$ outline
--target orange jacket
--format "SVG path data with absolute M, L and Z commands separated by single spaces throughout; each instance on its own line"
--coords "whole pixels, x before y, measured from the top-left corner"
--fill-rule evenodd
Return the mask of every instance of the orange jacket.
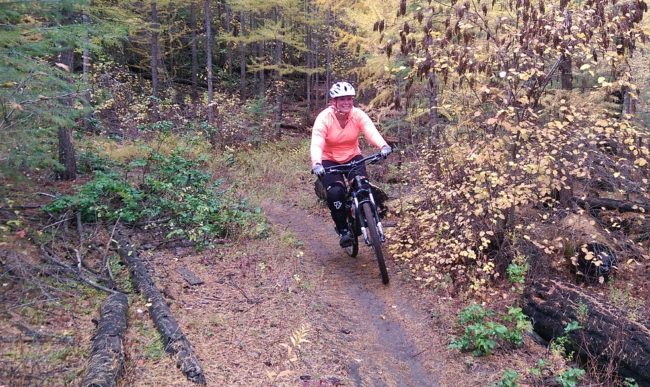
M 359 143 L 359 135 L 361 131 L 369 143 L 379 148 L 387 144 L 367 114 L 354 106 L 350 114 L 344 129 L 341 127 L 332 107 L 328 107 L 321 112 L 315 120 L 312 132 L 311 146 L 310 151 L 312 164 L 321 163 L 323 159 L 343 163 L 347 162 L 357 155 L 361 154 Z

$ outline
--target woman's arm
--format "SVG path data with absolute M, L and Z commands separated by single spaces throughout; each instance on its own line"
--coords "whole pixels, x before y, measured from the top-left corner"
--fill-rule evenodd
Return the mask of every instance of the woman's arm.
M 374 124 L 370 118 L 366 113 L 359 109 L 358 108 L 357 112 L 362 131 L 367 141 L 372 145 L 378 148 L 380 148 L 388 144 L 379 132 Z

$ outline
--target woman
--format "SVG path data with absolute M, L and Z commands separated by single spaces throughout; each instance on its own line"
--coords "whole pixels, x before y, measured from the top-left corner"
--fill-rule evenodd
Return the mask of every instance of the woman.
M 347 82 L 336 82 L 330 89 L 331 105 L 319 113 L 314 123 L 310 148 L 312 167 L 312 172 L 320 178 L 327 193 L 327 202 L 339 236 L 341 247 L 349 247 L 353 241 L 352 230 L 348 230 L 344 205 L 346 191 L 342 176 L 335 174 L 325 174 L 324 168 L 357 160 L 362 158 L 359 143 L 359 134 L 363 133 L 367 141 L 379 149 L 384 158 L 392 152 L 391 148 L 380 134 L 367 114 L 354 106 L 355 89 Z M 363 176 L 367 175 L 363 165 L 356 174 Z

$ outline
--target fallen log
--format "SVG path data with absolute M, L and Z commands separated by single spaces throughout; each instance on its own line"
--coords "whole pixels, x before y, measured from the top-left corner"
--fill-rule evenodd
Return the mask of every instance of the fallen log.
M 155 325 L 161 336 L 167 352 L 171 355 L 176 357 L 176 364 L 191 382 L 204 385 L 206 381 L 201 365 L 192 350 L 189 341 L 182 331 L 178 323 L 172 314 L 161 293 L 154 284 L 137 252 L 125 237 L 119 234 L 116 236 L 118 253 L 128 266 L 134 283 L 139 290 L 148 300 L 151 305 L 149 310 Z
M 117 385 L 117 381 L 124 369 L 125 356 L 123 350 L 123 339 L 127 326 L 128 298 L 124 293 L 114 293 L 109 295 L 102 306 L 96 332 L 92 340 L 91 353 L 83 380 L 80 385 L 84 387 L 112 387 Z
M 604 198 L 587 198 L 583 199 L 577 198 L 576 203 L 587 210 L 596 209 L 616 210 L 621 213 L 626 212 L 631 212 L 650 213 L 650 205 L 647 204 L 620 200 Z
M 622 311 L 580 288 L 571 284 L 549 279 L 543 279 L 532 284 L 524 291 L 524 312 L 532 319 L 534 330 L 547 341 L 565 335 L 564 329 L 569 322 L 576 321 L 581 325 L 580 329 L 568 333 L 579 355 L 609 366 L 615 366 L 620 376 L 634 378 L 639 385 L 650 385 L 650 327 L 642 323 L 629 320 Z

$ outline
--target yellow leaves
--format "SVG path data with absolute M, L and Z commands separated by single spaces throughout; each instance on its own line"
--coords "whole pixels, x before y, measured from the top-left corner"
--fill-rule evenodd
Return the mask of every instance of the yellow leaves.
M 599 77 L 597 81 L 602 87 L 609 87 L 613 85 L 612 83 L 608 82 L 607 82 L 605 77 Z
M 634 161 L 634 165 L 641 167 L 643 167 L 647 165 L 647 163 L 646 159 L 642 158 L 638 158 Z
M 0 83 L 0 87 L 7 88 L 15 87 L 17 84 L 17 82 L 9 81 L 7 82 L 5 82 L 1 84 Z
M 588 64 L 583 64 L 580 68 L 581 71 L 587 70 L 591 68 L 592 67 Z
M 287 351 L 287 357 L 289 361 L 294 362 L 298 360 L 297 352 L 301 347 L 305 343 L 311 342 L 306 338 L 309 332 L 309 326 L 304 324 L 300 328 L 294 331 L 290 337 L 291 344 L 281 343 L 280 346 L 284 347 Z

